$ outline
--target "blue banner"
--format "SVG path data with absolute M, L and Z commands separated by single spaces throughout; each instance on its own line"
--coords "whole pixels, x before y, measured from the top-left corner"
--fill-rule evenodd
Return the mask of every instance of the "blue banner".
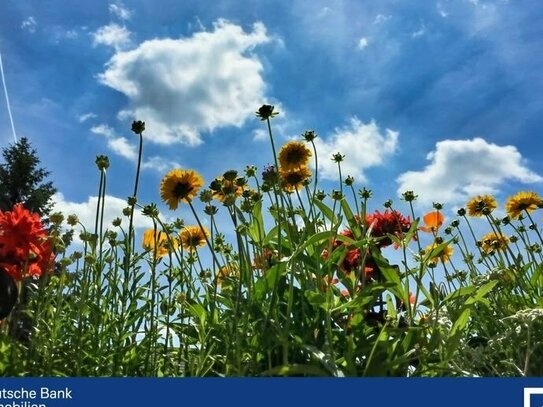
M 468 379 L 464 378 L 430 379 L 409 378 L 397 379 L 368 378 L 362 379 L 308 379 L 304 378 L 274 379 L 243 378 L 229 379 L 214 378 L 198 379 L 187 378 L 179 379 L 113 378 L 1 378 L 0 383 L 0 407 L 98 407 L 127 406 L 131 407 L 170 406 L 220 407 L 224 406 L 249 407 L 272 406 L 276 407 L 295 406 L 334 406 L 417 407 L 480 407 L 484 406 L 531 407 L 543 407 L 543 378 L 523 379 Z

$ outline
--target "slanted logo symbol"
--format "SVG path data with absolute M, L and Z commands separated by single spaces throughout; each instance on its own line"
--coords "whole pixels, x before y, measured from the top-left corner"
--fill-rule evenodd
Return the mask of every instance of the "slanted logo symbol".
M 524 388 L 524 407 L 543 407 L 543 388 Z

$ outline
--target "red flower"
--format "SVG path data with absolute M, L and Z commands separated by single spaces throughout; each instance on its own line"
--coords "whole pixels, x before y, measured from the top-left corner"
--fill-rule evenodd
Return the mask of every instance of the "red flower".
M 47 238 L 47 233 L 38 215 L 31 213 L 20 204 L 14 206 L 12 211 L 0 212 L 0 264 L 10 276 L 16 280 L 20 280 L 28 276 L 39 276 L 51 266 L 54 259 L 52 247 Z
M 20 204 L 14 206 L 12 211 L 0 212 L 0 255 L 5 256 L 11 255 L 21 259 L 27 259 L 31 253 L 38 253 L 42 241 L 47 235 L 39 216 L 36 214 L 32 214 Z
M 388 235 L 394 235 L 400 238 L 404 235 L 403 234 L 408 232 L 411 226 L 411 221 L 409 217 L 404 217 L 402 214 L 395 210 L 390 211 L 385 209 L 384 213 L 377 211 L 373 214 L 366 214 L 366 223 L 368 227 L 371 227 L 371 236 L 378 238 L 382 238 L 379 242 L 379 247 L 385 247 L 393 243 L 391 239 Z
M 341 264 L 339 265 L 340 269 L 346 273 L 349 273 L 354 270 L 360 267 L 362 262 L 362 251 L 358 248 L 355 248 L 348 250 Z M 374 277 L 377 270 L 377 266 L 374 263 L 372 258 L 368 255 L 365 260 L 365 267 L 364 271 L 367 277 L 367 278 Z M 332 244 L 332 251 L 345 244 L 343 241 L 335 239 Z M 354 238 L 354 237 L 350 229 L 345 229 L 339 234 L 350 238 Z M 328 255 L 328 252 L 325 248 L 322 255 L 325 259 Z

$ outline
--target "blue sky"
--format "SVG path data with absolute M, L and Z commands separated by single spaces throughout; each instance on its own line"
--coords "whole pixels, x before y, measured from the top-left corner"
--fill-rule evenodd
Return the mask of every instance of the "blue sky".
M 202 173 L 208 183 L 227 169 L 243 170 L 247 164 L 264 165 L 273 161 L 262 123 L 255 118 L 254 112 L 263 103 L 274 104 L 281 113 L 273 124 L 278 145 L 310 129 L 317 132 L 324 188 L 330 190 L 338 185 L 330 155 L 339 151 L 346 155 L 344 173 L 354 175 L 358 189 L 364 185 L 375 192 L 374 210 L 389 198 L 399 203 L 399 192 L 410 189 L 418 193 L 420 210 L 428 210 L 434 200 L 444 203 L 452 210 L 477 193 L 495 193 L 501 202 L 516 190 L 541 190 L 543 178 L 540 135 L 543 122 L 543 4 L 540 0 L 342 1 L 201 1 L 141 0 L 130 1 L 4 0 L 0 6 L 0 47 L 17 135 L 30 138 L 59 191 L 58 208 L 92 220 L 99 175 L 94 164 L 95 155 L 107 153 L 112 163 L 107 177 L 111 216 L 123 206 L 133 187 L 137 139 L 129 129 L 133 119 L 146 121 L 144 161 L 139 198 L 142 203 L 159 201 L 158 185 L 165 172 L 173 167 L 193 168 Z M 0 105 L 0 142 L 2 147 L 14 141 L 4 100 Z M 190 217 L 184 208 L 174 215 Z

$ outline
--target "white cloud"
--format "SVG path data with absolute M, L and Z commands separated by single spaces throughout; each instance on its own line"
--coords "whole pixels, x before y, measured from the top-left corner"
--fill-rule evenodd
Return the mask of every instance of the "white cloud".
M 359 41 L 357 47 L 361 50 L 367 47 L 368 45 L 368 39 L 364 37 L 361 37 Z
M 113 23 L 108 25 L 100 27 L 96 32 L 92 33 L 94 45 L 104 45 L 113 47 L 118 53 L 123 49 L 125 49 L 132 43 L 130 38 L 131 34 L 126 27 Z
M 417 31 L 412 32 L 411 37 L 413 38 L 417 38 L 423 36 L 426 32 L 426 27 L 424 23 L 422 23 L 421 22 L 420 27 Z
M 260 129 L 254 129 L 252 133 L 253 137 L 253 141 L 264 141 L 269 139 L 269 136 L 268 131 L 258 128 Z
M 176 161 L 166 160 L 161 156 L 153 156 L 146 160 L 142 165 L 142 169 L 152 169 L 157 171 L 160 173 L 165 173 L 169 170 L 182 167 L 182 165 Z
M 92 119 L 94 119 L 98 116 L 95 113 L 89 112 L 78 116 L 78 119 L 81 124 L 82 123 Z
M 60 211 L 66 216 L 75 214 L 88 231 L 94 231 L 98 198 L 95 196 L 91 196 L 84 202 L 71 202 L 66 200 L 62 193 L 56 193 L 53 197 L 54 207 L 53 211 Z M 123 199 L 108 195 L 105 196 L 104 224 L 104 228 L 111 228 L 111 222 L 117 217 L 122 219 L 122 226 L 126 228 L 128 224 L 128 218 L 122 214 L 122 210 L 128 206 L 126 199 Z M 134 226 L 137 228 L 146 228 L 153 227 L 151 219 L 142 215 L 140 210 L 135 210 L 134 215 Z
M 317 15 L 317 18 L 322 18 L 329 14 L 331 12 L 331 8 L 326 6 L 322 8 Z
M 396 150 L 399 133 L 388 128 L 382 133 L 374 121 L 367 124 L 360 121 L 357 117 L 352 117 L 349 125 L 342 128 L 337 128 L 333 134 L 325 140 L 316 137 L 315 142 L 319 159 L 319 170 L 322 177 L 328 179 L 337 180 L 338 175 L 337 164 L 331 160 L 332 155 L 338 152 L 346 156 L 341 164 L 343 174 L 353 176 L 359 182 L 366 182 L 364 170 L 371 167 L 382 165 L 385 159 L 392 155 Z
M 93 126 L 90 130 L 92 133 L 106 136 L 108 138 L 112 138 L 116 136 L 114 130 L 110 127 L 108 125 L 102 124 L 98 124 L 100 125 Z
M 444 9 L 442 4 L 438 2 L 436 6 L 438 12 L 441 17 L 446 18 L 448 17 L 449 13 Z
M 37 25 L 37 23 L 34 17 L 33 16 L 29 16 L 28 18 L 23 21 L 21 25 L 21 29 L 26 30 L 31 33 L 35 33 Z
M 120 136 L 109 126 L 105 124 L 100 124 L 92 127 L 90 130 L 92 133 L 105 136 L 107 143 L 107 147 L 115 153 L 131 161 L 136 162 L 138 158 L 137 146 L 135 144 L 131 144 L 127 138 Z M 163 173 L 170 169 L 182 167 L 182 165 L 175 161 L 166 159 L 162 156 L 153 156 L 141 162 L 141 168 L 145 170 L 150 169 Z
M 375 24 L 381 24 L 389 20 L 392 16 L 388 15 L 378 14 L 375 18 L 373 22 Z
M 121 3 L 115 3 L 109 5 L 109 10 L 110 14 L 114 15 L 120 19 L 124 21 L 128 20 L 132 17 L 132 12 L 128 9 Z
M 118 113 L 120 118 L 144 120 L 147 128 L 152 132 L 154 142 L 165 144 L 180 142 L 190 145 L 197 145 L 202 142 L 201 133 L 225 126 L 240 126 L 249 118 L 253 118 L 255 109 L 265 100 L 265 83 L 261 75 L 263 67 L 258 57 L 250 52 L 257 46 L 271 41 L 262 22 L 254 24 L 252 32 L 246 32 L 239 26 L 220 19 L 214 26 L 214 30 L 195 33 L 192 37 L 177 39 L 156 39 L 144 42 L 134 49 L 126 52 L 118 51 L 106 65 L 106 70 L 99 77 L 100 82 L 126 95 L 130 101 L 130 107 Z
M 111 150 L 119 155 L 124 157 L 131 161 L 135 161 L 138 156 L 137 150 L 135 146 L 129 143 L 128 139 L 124 137 L 118 137 L 116 138 L 108 139 L 107 145 Z
M 100 125 L 93 126 L 90 130 L 92 133 L 102 135 L 106 137 L 107 141 L 107 146 L 115 153 L 129 160 L 134 161 L 136 160 L 138 156 L 136 146 L 129 143 L 128 139 L 124 137 L 119 137 L 112 128 L 104 124 L 98 124 Z
M 409 171 L 401 174 L 397 181 L 399 182 L 398 194 L 412 189 L 419 197 L 419 201 L 424 204 L 430 204 L 434 201 L 445 203 L 457 203 L 464 202 L 475 194 L 493 194 L 498 192 L 501 184 L 506 181 L 513 180 L 525 183 L 542 182 L 543 178 L 525 167 L 522 156 L 514 146 L 500 146 L 488 142 L 481 138 L 476 138 L 469 140 L 444 140 L 436 143 L 436 149 L 426 156 L 430 162 L 422 171 Z

